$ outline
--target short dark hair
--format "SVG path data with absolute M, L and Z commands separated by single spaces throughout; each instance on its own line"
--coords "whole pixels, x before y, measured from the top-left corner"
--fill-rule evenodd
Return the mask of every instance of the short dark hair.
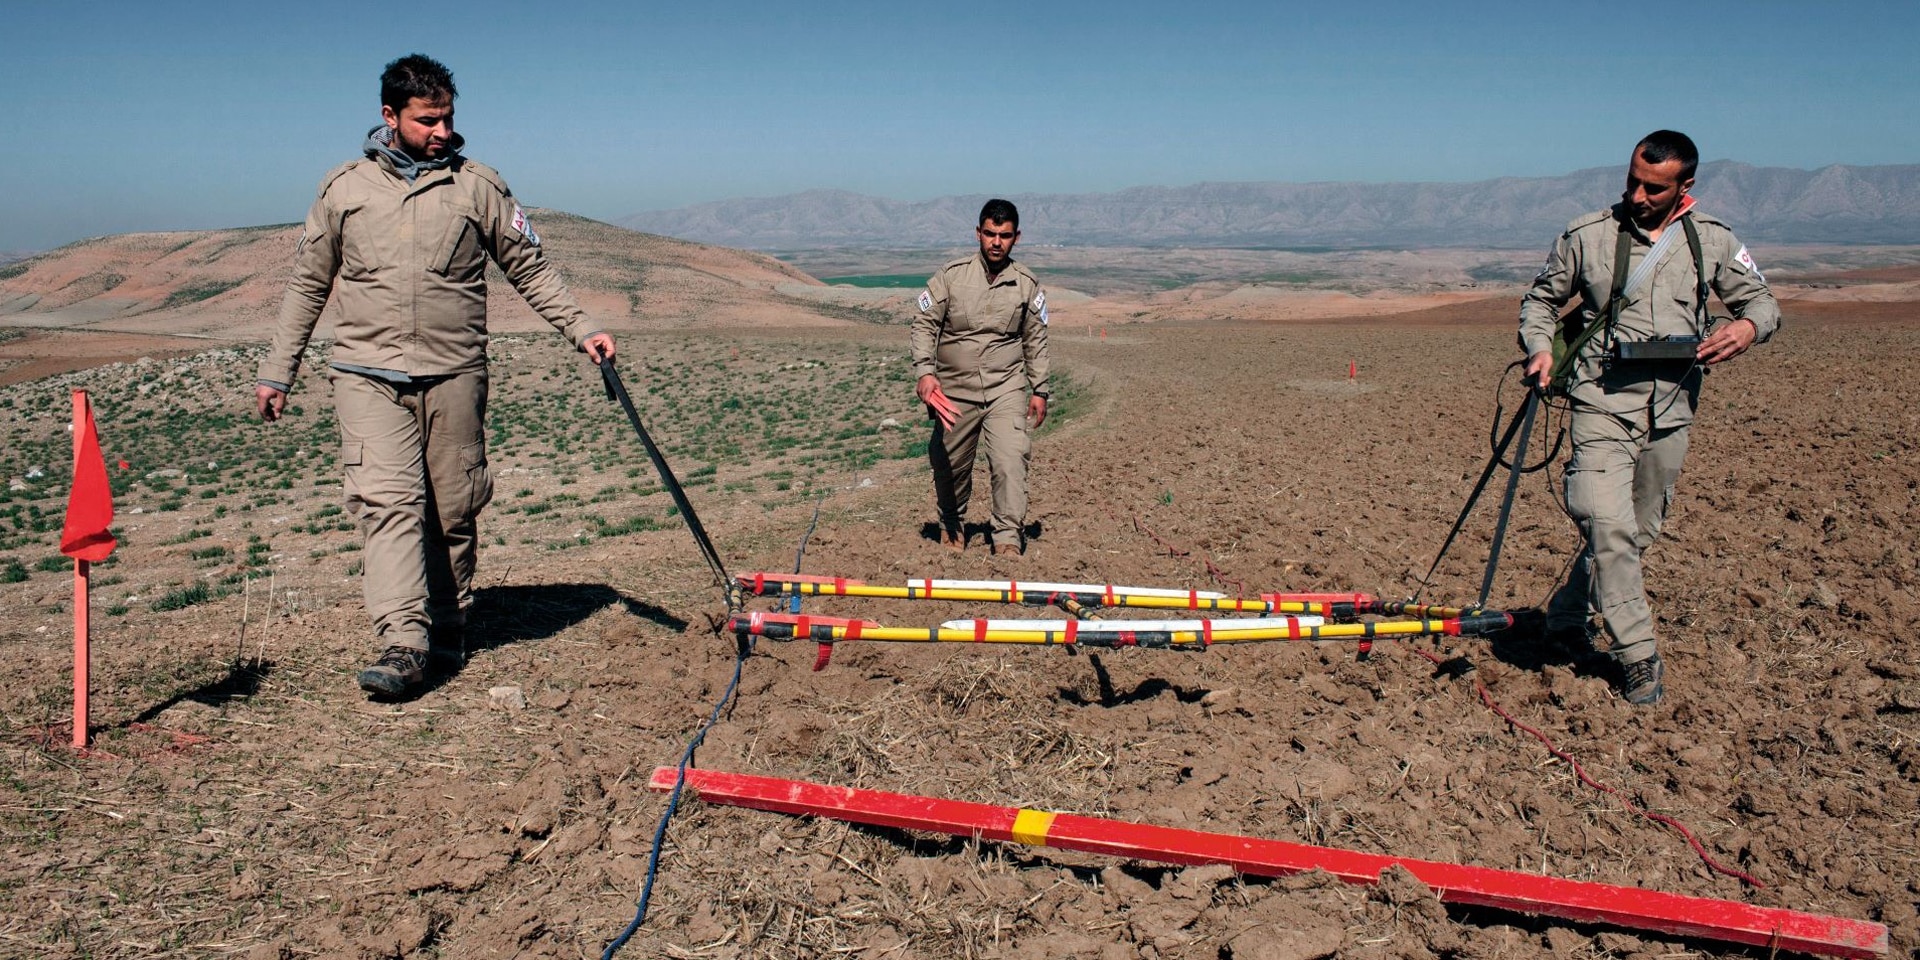
M 1677 131 L 1662 129 L 1649 134 L 1640 141 L 1636 148 L 1640 158 L 1650 164 L 1658 164 L 1677 159 L 1681 161 L 1680 182 L 1694 179 L 1699 159 L 1698 151 L 1693 141 L 1686 135 Z
M 458 95 L 451 71 L 443 64 L 425 55 L 413 53 L 394 60 L 386 65 L 381 76 L 381 103 L 397 112 L 416 97 L 431 101 L 443 97 L 450 100 Z
M 1017 230 L 1019 226 L 1019 216 L 1016 206 L 1007 200 L 996 198 L 987 201 L 980 210 L 979 224 L 996 223 L 1009 223 Z

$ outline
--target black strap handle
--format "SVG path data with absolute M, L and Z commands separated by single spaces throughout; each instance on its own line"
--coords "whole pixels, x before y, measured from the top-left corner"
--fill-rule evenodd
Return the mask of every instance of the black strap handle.
M 729 609 L 734 608 L 732 581 L 727 574 L 722 560 L 704 528 L 685 492 L 663 455 L 645 428 L 615 368 L 611 356 L 598 362 L 609 399 L 617 400 L 625 412 L 644 447 L 663 484 L 679 510 L 720 587 L 727 592 Z

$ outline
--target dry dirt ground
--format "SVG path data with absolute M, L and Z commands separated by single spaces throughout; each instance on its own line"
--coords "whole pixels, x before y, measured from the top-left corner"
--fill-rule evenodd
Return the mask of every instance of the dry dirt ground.
M 644 789 L 651 770 L 676 758 L 732 677 L 734 644 L 711 629 L 724 607 L 686 533 L 598 381 L 549 335 L 495 342 L 494 466 L 471 661 L 404 704 L 369 703 L 351 677 L 371 656 L 358 600 L 357 535 L 341 510 L 326 383 L 309 375 L 289 419 L 271 430 L 247 422 L 252 347 L 110 366 L 0 388 L 7 500 L 0 502 L 0 770 L 0 955 L 27 957 L 596 957 L 631 918 L 664 799 Z M 1894 957 L 1920 957 L 1920 661 L 1916 660 L 1920 454 L 1907 386 L 1920 372 L 1920 333 L 1908 303 L 1793 303 L 1779 339 L 1710 377 L 1691 457 L 1649 575 L 1669 670 L 1662 706 L 1629 708 L 1594 670 L 1544 654 L 1533 636 L 1380 644 L 1365 662 L 1347 645 L 1266 644 L 1194 654 L 846 643 L 818 674 L 812 646 L 761 642 L 744 665 L 737 698 L 697 755 L 700 766 L 1400 854 L 1837 914 L 1889 924 Z M 932 516 L 900 328 L 641 332 L 621 341 L 629 380 L 733 572 L 801 569 L 889 583 L 924 576 L 1073 580 L 1203 588 L 1412 592 L 1485 457 L 1494 386 L 1511 354 L 1510 299 L 1334 324 L 1168 322 L 1055 337 L 1069 386 L 1035 448 L 1031 551 L 1018 557 L 947 553 L 920 534 Z M 1309 875 L 1281 882 L 688 803 L 671 825 L 647 922 L 621 956 L 870 958 L 1760 957 L 1768 952 L 1443 906 L 1416 882 L 1357 889 Z M 55 557 L 69 388 L 93 390 L 114 475 L 123 546 L 96 586 L 96 755 L 80 757 L 57 745 L 68 696 L 68 578 Z M 1542 602 L 1575 544 L 1545 473 L 1524 482 L 1493 603 L 1519 610 Z M 1690 824 L 1713 857 L 1756 875 L 1762 889 L 1710 872 L 1677 834 L 1597 792 L 1483 705 L 1482 692 L 1631 800 Z M 811 600 L 807 610 L 909 625 L 1001 611 L 949 604 Z M 1487 505 L 1427 595 L 1469 600 L 1492 525 Z M 526 703 L 494 704 L 489 691 L 510 685 Z

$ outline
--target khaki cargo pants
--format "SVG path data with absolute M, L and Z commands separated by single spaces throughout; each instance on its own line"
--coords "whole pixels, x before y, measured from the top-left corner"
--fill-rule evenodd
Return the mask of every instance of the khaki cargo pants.
M 935 493 L 943 530 L 960 532 L 971 497 L 976 451 L 984 439 L 991 486 L 994 544 L 1019 546 L 1028 506 L 1028 472 L 1032 450 L 1026 419 L 1028 397 L 1023 391 L 1010 391 L 980 404 L 954 400 L 960 413 L 952 429 L 945 429 L 936 417 L 928 455 L 933 470 Z
M 427 649 L 429 625 L 462 626 L 472 601 L 472 581 L 477 555 L 477 515 L 493 496 L 483 430 L 488 383 L 486 370 L 402 384 L 335 369 L 330 374 L 341 431 L 346 509 L 359 520 L 364 540 L 363 592 L 378 647 L 399 646 Z
M 1612 655 L 1623 666 L 1653 657 L 1656 651 L 1652 614 L 1644 591 L 1642 557 L 1659 536 L 1688 447 L 1688 427 L 1653 429 L 1600 411 L 1575 411 L 1570 430 L 1574 448 L 1565 474 L 1568 511 L 1587 540 L 1565 584 L 1556 592 L 1546 613 L 1549 630 L 1584 625 L 1593 611 L 1603 617 Z

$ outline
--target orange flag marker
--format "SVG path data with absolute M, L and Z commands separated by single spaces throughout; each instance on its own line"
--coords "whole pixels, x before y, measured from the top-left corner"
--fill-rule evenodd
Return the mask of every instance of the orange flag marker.
M 109 529 L 113 516 L 110 487 L 87 392 L 73 391 L 73 416 L 74 458 L 69 501 L 60 543 L 60 552 L 75 559 L 73 747 L 85 750 L 89 741 L 90 596 L 89 591 L 90 564 L 106 560 L 117 544 Z

